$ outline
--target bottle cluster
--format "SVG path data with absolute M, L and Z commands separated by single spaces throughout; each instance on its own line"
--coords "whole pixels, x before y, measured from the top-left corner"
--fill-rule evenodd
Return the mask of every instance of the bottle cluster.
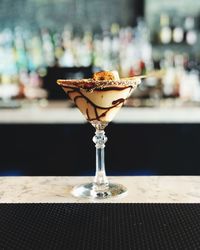
M 197 44 L 198 40 L 198 23 L 199 17 L 191 16 L 181 16 L 176 14 L 172 15 L 166 13 L 162 13 L 159 18 L 159 26 L 154 34 L 153 41 L 157 43 L 164 44 L 183 44 L 191 46 Z
M 181 27 L 177 20 L 172 27 L 169 16 L 162 14 L 160 17 L 159 42 L 170 45 L 159 50 L 151 39 L 150 31 L 143 20 L 139 19 L 136 27 L 128 27 L 120 28 L 118 24 L 113 24 L 109 30 L 104 30 L 100 33 L 95 33 L 90 31 L 86 31 L 78 34 L 73 31 L 72 27 L 67 26 L 61 31 L 52 31 L 47 29 L 43 29 L 36 31 L 25 30 L 19 27 L 12 30 L 8 28 L 0 31 L 0 98 L 6 99 L 12 97 L 17 97 L 40 98 L 47 97 L 47 93 L 42 90 L 43 84 L 42 80 L 46 73 L 48 67 L 84 67 L 93 66 L 94 69 L 109 70 L 118 70 L 120 77 L 125 77 L 144 74 L 148 74 L 152 72 L 161 72 L 158 78 L 152 77 L 147 79 L 138 91 L 140 91 L 148 97 L 179 97 L 190 100 L 200 100 L 199 74 L 200 70 L 200 55 L 189 53 L 192 51 L 182 50 L 177 51 L 170 47 L 171 42 L 179 44 L 181 49 L 182 42 L 195 45 L 198 41 L 195 19 L 190 17 L 185 18 Z

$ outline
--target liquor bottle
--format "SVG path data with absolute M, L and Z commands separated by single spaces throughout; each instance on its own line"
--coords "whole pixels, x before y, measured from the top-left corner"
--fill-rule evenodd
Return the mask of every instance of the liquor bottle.
M 169 44 L 171 42 L 172 36 L 172 31 L 170 27 L 170 17 L 166 14 L 161 14 L 160 19 L 160 33 L 159 31 L 160 42 L 163 44 Z
M 190 45 L 194 45 L 197 41 L 198 35 L 196 30 L 195 29 L 195 21 L 194 17 L 186 17 L 184 25 L 185 27 L 185 37 L 186 43 Z
M 15 38 L 15 42 L 16 56 L 16 62 L 18 70 L 23 70 L 28 68 L 28 62 L 27 53 L 25 45 L 24 32 L 20 27 L 16 27 L 15 30 L 15 35 L 14 33 Z
M 174 43 L 182 43 L 184 39 L 184 30 L 181 24 L 181 18 L 176 16 L 176 17 L 173 18 L 173 25 L 172 38 Z
M 59 59 L 59 65 L 62 67 L 71 67 L 75 66 L 75 60 L 73 52 L 73 47 L 74 43 L 73 38 L 73 31 L 71 27 L 65 27 L 65 28 L 62 34 L 62 45 L 64 52 L 63 50 L 63 54 Z
M 54 50 L 54 46 L 52 40 L 49 30 L 46 29 L 41 31 L 42 41 L 42 46 L 44 59 L 46 66 L 54 66 L 55 62 Z

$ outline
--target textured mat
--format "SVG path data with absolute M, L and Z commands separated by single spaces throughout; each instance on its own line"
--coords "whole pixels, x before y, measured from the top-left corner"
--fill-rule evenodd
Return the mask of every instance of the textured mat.
M 116 250 L 120 249 L 124 250 L 128 249 L 183 249 L 200 249 L 200 204 L 189 204 L 0 204 L 0 250 L 21 250 L 25 249 L 30 250 L 57 250 L 102 249 Z

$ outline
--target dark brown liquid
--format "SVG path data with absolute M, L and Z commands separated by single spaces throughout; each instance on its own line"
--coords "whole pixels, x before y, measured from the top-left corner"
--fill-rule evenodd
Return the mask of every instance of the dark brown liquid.
M 66 90 L 66 91 L 69 95 L 69 96 L 72 100 L 70 94 L 74 93 L 78 93 L 79 95 L 74 98 L 73 100 L 76 105 L 77 105 L 77 100 L 81 98 L 82 100 L 82 98 L 94 108 L 95 115 L 95 119 L 90 117 L 88 107 L 86 110 L 87 120 L 89 121 L 93 121 L 95 120 L 100 121 L 100 118 L 105 117 L 106 115 L 111 109 L 116 107 L 124 103 L 125 99 L 121 98 L 113 101 L 112 104 L 112 106 L 107 107 L 103 107 L 99 106 L 94 103 L 80 91 L 80 89 L 75 87 L 71 87 L 61 86 L 65 89 L 66 88 L 71 90 Z M 124 87 L 119 87 L 121 88 L 115 87 L 109 87 L 102 89 L 95 90 L 97 91 L 112 91 L 110 90 L 119 91 L 124 90 L 130 88 L 130 93 L 133 87 L 134 86 L 128 86 Z M 103 110 L 105 110 L 105 112 L 101 113 L 99 116 L 98 112 L 98 109 Z

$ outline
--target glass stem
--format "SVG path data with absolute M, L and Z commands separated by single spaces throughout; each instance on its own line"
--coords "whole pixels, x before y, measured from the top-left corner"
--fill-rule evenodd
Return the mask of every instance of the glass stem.
M 94 180 L 94 188 L 100 190 L 105 190 L 108 186 L 108 180 L 106 176 L 105 167 L 104 151 L 106 140 L 107 142 L 107 136 L 106 138 L 104 130 L 100 130 L 96 129 L 95 135 L 93 138 L 93 142 L 95 143 L 96 151 L 96 172 Z

